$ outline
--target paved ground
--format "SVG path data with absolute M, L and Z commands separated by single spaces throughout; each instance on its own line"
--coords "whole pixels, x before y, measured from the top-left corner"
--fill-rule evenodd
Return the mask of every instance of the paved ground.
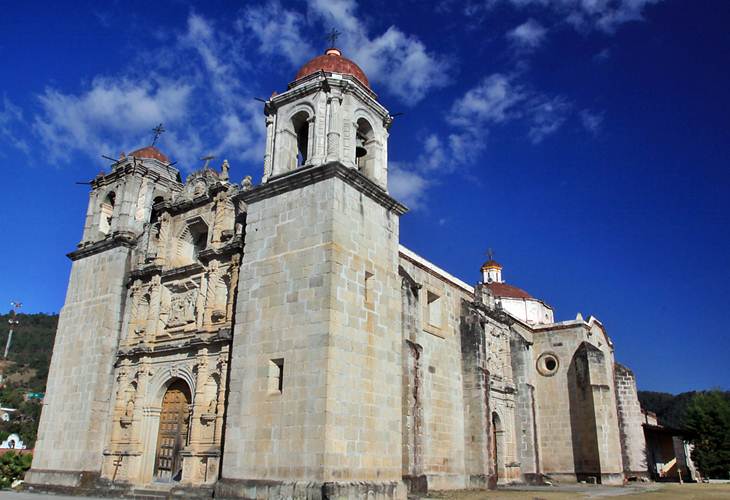
M 694 500 L 715 499 L 730 500 L 730 484 L 705 484 L 641 483 L 624 487 L 592 486 L 586 485 L 566 485 L 558 487 L 518 487 L 501 489 L 496 491 L 476 491 L 436 492 L 429 494 L 427 498 L 452 500 L 573 500 L 591 498 L 619 498 L 629 500 L 639 499 L 654 500 Z
M 610 487 L 581 485 L 553 487 L 532 487 L 510 488 L 493 491 L 471 491 L 437 492 L 430 494 L 425 498 L 451 500 L 573 500 L 591 498 L 620 498 L 628 500 L 640 499 L 653 500 L 730 500 L 730 484 L 656 484 L 650 483 L 621 487 Z M 69 500 L 76 497 L 43 494 L 2 490 L 0 494 L 0 500 L 38 500 L 42 497 L 50 497 L 54 500 Z

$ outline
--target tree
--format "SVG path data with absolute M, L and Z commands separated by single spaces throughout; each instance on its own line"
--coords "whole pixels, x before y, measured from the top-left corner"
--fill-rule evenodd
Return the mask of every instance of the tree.
M 685 418 L 685 427 L 696 433 L 697 437 L 692 440 L 694 447 L 692 454 L 692 459 L 705 477 L 721 479 L 730 479 L 730 402 L 722 391 L 709 391 L 696 394 L 688 406 Z
M 10 487 L 15 480 L 23 478 L 26 471 L 30 468 L 32 460 L 32 454 L 20 454 L 13 452 L 7 452 L 0 457 L 0 488 L 5 488 Z

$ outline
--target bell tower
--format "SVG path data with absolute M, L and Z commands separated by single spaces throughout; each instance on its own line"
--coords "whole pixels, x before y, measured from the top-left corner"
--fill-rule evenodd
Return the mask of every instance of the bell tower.
M 329 48 L 325 54 L 313 59 L 302 67 L 286 93 L 273 95 L 265 105 L 266 123 L 266 146 L 263 183 L 291 172 L 302 166 L 314 166 L 335 162 L 358 171 L 382 189 L 387 191 L 387 140 L 391 117 L 387 110 L 378 102 L 376 94 L 371 90 L 366 76 L 355 63 L 343 57 L 339 48 Z
M 181 190 L 177 171 L 157 148 L 150 146 L 121 157 L 113 164 L 110 172 L 100 174 L 90 182 L 91 190 L 82 239 L 76 250 L 68 254 L 72 264 L 65 302 L 60 314 L 49 372 L 47 391 L 40 422 L 32 469 L 25 475 L 28 484 L 79 487 L 100 477 L 104 447 L 108 441 L 107 436 L 115 357 L 119 344 L 128 278 L 138 239 L 151 216 L 153 203 L 170 198 L 173 192 Z
M 241 267 L 230 368 L 230 378 L 222 477 L 216 485 L 216 498 L 361 498 L 377 492 L 378 498 L 406 498 L 402 477 L 401 396 L 401 298 L 398 272 L 399 218 L 407 209 L 387 194 L 387 143 L 390 114 L 377 100 L 362 69 L 333 48 L 305 64 L 284 93 L 273 95 L 265 106 L 267 137 L 262 184 L 238 195 L 247 207 L 245 249 Z

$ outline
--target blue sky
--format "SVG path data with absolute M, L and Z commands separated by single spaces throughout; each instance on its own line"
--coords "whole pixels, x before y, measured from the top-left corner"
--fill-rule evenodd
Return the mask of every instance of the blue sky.
M 560 321 L 591 313 L 603 321 L 616 345 L 617 359 L 635 369 L 641 389 L 672 391 L 730 386 L 730 336 L 726 331 L 730 282 L 730 125 L 730 70 L 730 2 L 723 0 L 446 0 L 440 3 L 337 0 L 262 2 L 5 2 L 0 20 L 0 54 L 3 64 L 0 92 L 0 158 L 5 176 L 0 227 L 2 234 L 0 300 L 21 299 L 27 312 L 60 310 L 71 265 L 65 256 L 79 240 L 87 201 L 87 181 L 108 165 L 99 155 L 115 156 L 150 143 L 152 127 L 163 121 L 167 130 L 159 144 L 187 173 L 201 166 L 198 158 L 209 153 L 229 160 L 233 179 L 262 176 L 263 107 L 253 98 L 284 90 L 304 62 L 326 49 L 325 32 L 336 26 L 344 54 L 361 64 L 384 105 L 399 116 L 392 127 L 389 147 L 391 192 L 413 209 L 401 221 L 402 243 L 468 282 L 477 282 L 487 246 L 494 248 L 507 280 L 552 304 Z

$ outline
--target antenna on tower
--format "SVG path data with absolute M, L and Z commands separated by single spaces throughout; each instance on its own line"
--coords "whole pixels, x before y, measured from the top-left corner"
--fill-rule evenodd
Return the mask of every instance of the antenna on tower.
M 8 321 L 10 326 L 8 336 L 4 353 L 4 359 L 7 359 L 8 354 L 12 339 L 14 327 L 16 329 L 20 322 L 17 318 L 17 310 L 22 307 L 22 303 L 18 301 L 11 301 L 10 303 L 12 307 L 11 315 Z

